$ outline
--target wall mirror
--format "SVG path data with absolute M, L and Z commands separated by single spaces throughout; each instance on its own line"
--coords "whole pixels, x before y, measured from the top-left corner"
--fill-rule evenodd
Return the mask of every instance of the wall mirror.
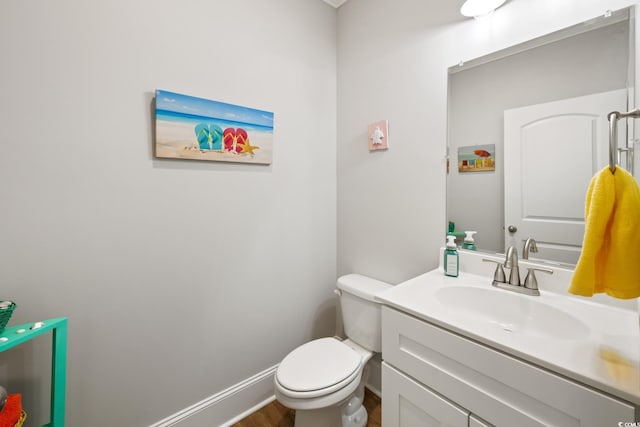
M 448 79 L 448 127 L 447 218 L 451 232 L 477 231 L 475 239 L 478 250 L 503 254 L 506 246 L 515 245 L 521 258 L 525 239 L 536 239 L 538 252 L 530 254 L 529 259 L 575 265 L 579 257 L 584 231 L 584 201 L 590 178 L 608 163 L 608 111 L 628 111 L 633 105 L 635 74 L 634 9 L 627 8 L 490 55 L 450 67 Z M 619 147 L 633 146 L 632 121 L 619 121 Z M 623 157 L 619 163 L 629 170 L 632 165 L 629 158 Z

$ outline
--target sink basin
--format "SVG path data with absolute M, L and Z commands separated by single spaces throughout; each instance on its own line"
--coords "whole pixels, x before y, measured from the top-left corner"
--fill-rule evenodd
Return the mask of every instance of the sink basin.
M 462 312 L 475 317 L 480 321 L 488 322 L 508 332 L 539 335 L 560 339 L 579 339 L 588 336 L 589 328 L 585 323 L 568 313 L 537 299 L 541 297 L 522 295 L 503 290 L 468 286 L 453 286 L 436 290 L 436 297 L 439 303 L 451 310 Z

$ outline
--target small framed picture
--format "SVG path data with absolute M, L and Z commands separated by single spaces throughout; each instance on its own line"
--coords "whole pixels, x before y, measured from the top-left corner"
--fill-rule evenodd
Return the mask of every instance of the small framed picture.
M 369 151 L 382 150 L 388 149 L 388 120 L 381 120 L 368 125 L 368 130 L 367 134 L 368 138 L 368 143 Z
M 458 149 L 458 170 L 460 173 L 465 172 L 474 172 L 495 171 L 495 144 L 489 144 L 485 145 L 480 145 L 460 147 Z

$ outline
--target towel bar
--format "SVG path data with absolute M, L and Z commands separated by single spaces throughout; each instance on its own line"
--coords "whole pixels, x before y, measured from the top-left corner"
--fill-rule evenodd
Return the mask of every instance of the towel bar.
M 609 122 L 609 167 L 612 173 L 615 173 L 616 167 L 616 151 L 627 151 L 627 166 L 631 174 L 633 174 L 633 148 L 625 148 L 617 149 L 617 123 L 620 118 L 640 118 L 640 108 L 636 108 L 636 109 L 623 113 L 616 111 L 609 113 L 607 117 Z

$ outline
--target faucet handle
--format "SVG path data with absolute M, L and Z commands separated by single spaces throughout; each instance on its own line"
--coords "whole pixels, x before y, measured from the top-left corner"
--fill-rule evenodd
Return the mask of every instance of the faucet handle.
M 496 269 L 494 273 L 494 281 L 502 283 L 506 283 L 506 278 L 505 273 L 503 267 L 503 262 L 502 261 L 498 261 L 486 258 L 483 258 L 482 261 L 487 262 L 492 262 L 496 264 Z
M 553 274 L 553 270 L 545 268 L 539 267 L 528 267 L 528 272 L 524 282 L 524 287 L 529 289 L 538 290 L 538 286 L 537 279 L 535 275 L 535 271 L 540 271 L 549 274 Z

